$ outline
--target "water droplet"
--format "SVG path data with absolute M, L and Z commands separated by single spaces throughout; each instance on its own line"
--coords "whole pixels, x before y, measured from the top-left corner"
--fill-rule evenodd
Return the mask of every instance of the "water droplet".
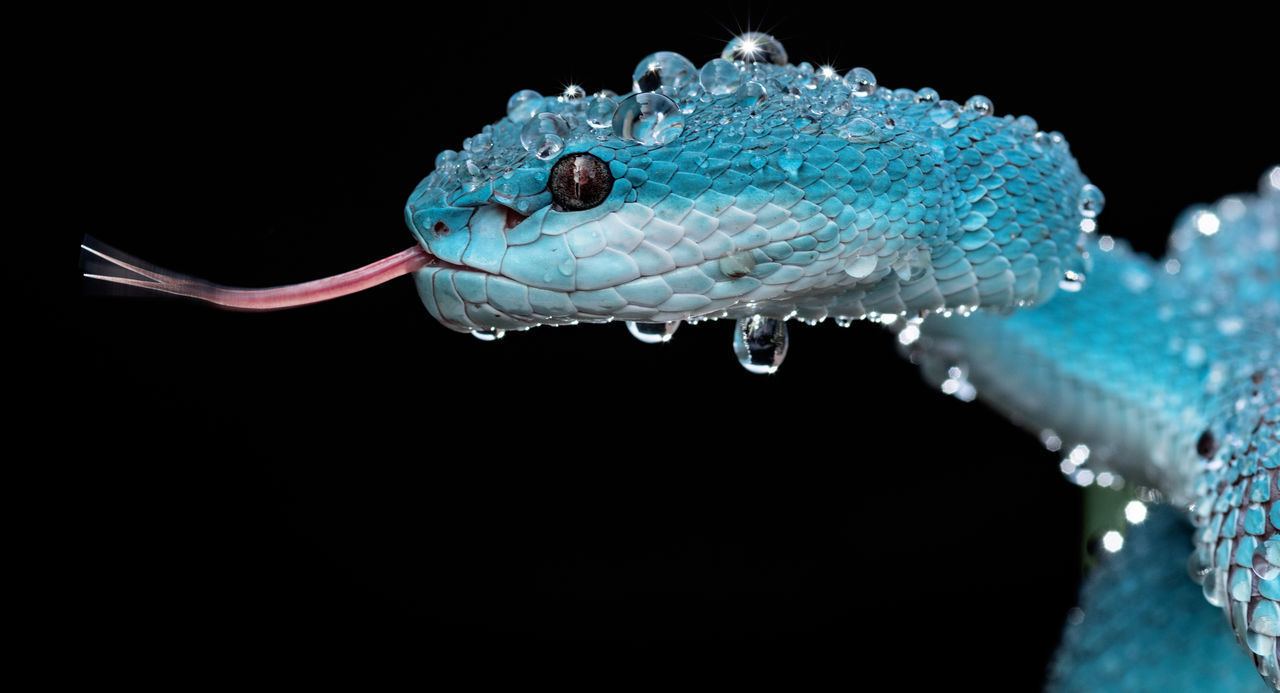
M 541 104 L 543 98 L 541 94 L 532 90 L 525 89 L 517 92 L 510 97 L 507 103 L 507 113 L 510 120 L 515 123 L 521 123 L 531 118 Z
M 792 177 L 796 175 L 800 167 L 804 161 L 804 157 L 803 153 L 796 149 L 788 146 L 779 157 L 779 166 Z
M 473 329 L 470 331 L 473 336 L 481 341 L 490 342 L 500 339 L 505 335 L 505 331 L 497 328 L 488 328 L 484 329 Z
M 877 89 L 877 83 L 876 78 L 870 70 L 862 67 L 855 67 L 847 73 L 844 79 L 846 85 L 850 87 L 854 95 L 860 97 L 866 97 L 874 94 Z
M 855 320 L 854 318 L 842 316 L 838 316 L 833 320 L 838 327 L 845 328 L 851 327 Z
M 672 93 L 678 92 L 685 84 L 696 79 L 698 74 L 697 69 L 692 62 L 678 53 L 667 51 L 661 51 L 648 55 L 640 61 L 633 72 L 633 89 L 638 92 L 649 92 L 661 90 Z
M 1081 188 L 1079 202 L 1078 204 L 1081 215 L 1087 218 L 1094 218 L 1102 211 L 1105 204 L 1105 198 L 1102 192 L 1098 187 L 1091 184 L 1087 184 Z
M 586 95 L 585 91 L 579 85 L 573 84 L 568 84 L 558 98 L 558 102 L 572 106 L 576 106 L 580 104 L 584 101 Z
M 731 62 L 722 58 L 717 58 L 707 62 L 701 69 L 699 73 L 699 82 L 708 93 L 715 95 L 724 95 L 732 93 L 738 89 L 741 83 L 741 71 Z
M 743 251 L 721 258 L 718 262 L 719 269 L 729 278 L 738 278 L 746 276 L 752 272 L 756 265 L 756 261 L 752 253 L 747 251 Z
M 670 340 L 680 325 L 680 321 L 661 323 L 648 323 L 627 321 L 627 328 L 631 335 L 640 341 L 649 344 L 664 343 Z
M 1261 579 L 1270 580 L 1280 576 L 1280 541 L 1271 539 L 1258 546 L 1254 551 L 1251 562 L 1253 572 Z
M 851 142 L 872 144 L 880 142 L 884 138 L 874 122 L 866 118 L 857 117 L 849 120 L 840 128 L 840 132 Z
M 556 156 L 565 149 L 565 141 L 570 135 L 570 127 L 560 115 L 543 112 L 529 119 L 521 129 L 521 142 L 525 149 L 539 158 L 544 160 Z
M 1264 173 L 1259 186 L 1261 196 L 1275 195 L 1280 190 L 1280 166 L 1274 166 Z
M 1144 522 L 1148 515 L 1146 504 L 1139 500 L 1131 500 L 1125 505 L 1124 512 L 1127 521 L 1132 524 L 1138 524 Z
M 768 374 L 774 373 L 784 360 L 787 351 L 788 339 L 786 321 L 756 315 L 747 318 L 739 319 L 735 326 L 733 348 L 740 364 L 750 372 Z
M 1082 289 L 1086 278 L 1083 273 L 1071 270 L 1065 270 L 1062 278 L 1059 282 L 1059 288 L 1064 291 L 1076 293 Z
M 767 91 L 762 83 L 755 81 L 748 81 L 736 90 L 734 94 L 734 100 L 740 106 L 748 109 L 753 108 L 761 101 L 767 98 Z
M 488 151 L 492 148 L 493 140 L 490 134 L 482 132 L 467 140 L 464 147 L 469 151 L 477 154 L 481 154 Z
M 1203 235 L 1208 236 L 1216 234 L 1220 227 L 1220 219 L 1214 213 L 1204 210 L 1199 210 L 1193 214 L 1192 223 L 1195 229 Z
M 1202 584 L 1205 577 L 1211 569 L 1212 563 L 1209 556 L 1208 549 L 1201 548 L 1197 548 L 1189 555 L 1187 563 L 1187 571 L 1189 576 L 1198 584 Z
M 974 95 L 968 99 L 964 105 L 964 110 L 977 112 L 979 114 L 984 116 L 991 115 L 993 111 L 993 103 L 989 98 L 981 95 Z
M 684 127 L 684 118 L 676 104 L 669 98 L 661 94 L 649 92 L 643 92 L 630 95 L 619 104 L 612 120 L 613 133 L 621 139 L 635 141 L 645 145 L 667 144 L 677 139 Z
M 926 273 L 930 260 L 929 253 L 918 245 L 900 254 L 898 259 L 893 263 L 892 267 L 901 281 L 907 282 L 919 279 Z
M 876 269 L 878 262 L 878 258 L 874 255 L 860 255 L 853 258 L 845 267 L 845 272 L 855 279 L 861 279 L 867 277 Z
M 597 95 L 588 102 L 585 115 L 587 124 L 594 129 L 601 129 L 611 127 L 614 114 L 618 105 L 610 98 Z
M 934 89 L 930 87 L 923 87 L 915 93 L 915 101 L 918 103 L 935 103 L 939 101 L 940 97 L 939 93 Z
M 1032 134 L 1038 131 L 1039 127 L 1037 122 L 1033 117 L 1026 115 L 1022 115 L 1015 120 L 1015 124 L 1026 132 Z
M 1205 575 L 1202 583 L 1203 593 L 1207 601 L 1214 606 L 1221 607 L 1226 603 L 1226 574 L 1224 570 L 1210 568 Z
M 759 32 L 745 32 L 729 41 L 722 53 L 721 58 L 728 60 L 739 60 L 749 63 L 772 63 L 778 65 L 786 65 L 788 61 L 787 53 L 781 43 L 775 37 Z

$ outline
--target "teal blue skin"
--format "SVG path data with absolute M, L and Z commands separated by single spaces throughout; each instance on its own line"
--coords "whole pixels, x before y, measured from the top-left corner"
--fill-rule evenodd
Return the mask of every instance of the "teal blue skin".
M 800 67 L 757 64 L 740 68 L 766 88 L 768 97 L 750 104 L 742 94 L 708 95 L 687 83 L 668 90 L 677 104 L 696 105 L 678 136 L 667 144 L 643 144 L 585 124 L 584 106 L 549 97 L 538 108 L 576 118 L 564 153 L 588 152 L 609 163 L 615 182 L 606 200 L 594 209 L 567 213 L 552 208 L 546 174 L 559 156 L 541 160 L 519 144 L 520 125 L 505 117 L 468 141 L 469 149 L 441 154 L 438 168 L 410 195 L 404 214 L 423 248 L 449 265 L 428 267 L 415 274 L 420 294 L 431 314 L 451 329 L 480 331 L 615 320 L 655 322 L 757 315 L 810 320 L 1024 305 L 1041 302 L 1053 294 L 1065 272 L 1078 265 L 1082 193 L 1087 183 L 1060 136 L 1037 132 L 1033 121 L 986 115 L 983 109 L 883 89 L 857 97 L 843 81 Z M 528 217 L 507 230 L 508 210 Z
M 1107 471 L 1158 491 L 1198 522 L 1195 573 L 1209 602 L 1222 606 L 1265 681 L 1276 682 L 1276 584 L 1265 549 L 1275 534 L 1277 363 L 1275 200 L 1247 201 L 1248 212 L 1212 238 L 1186 234 L 1179 278 L 1120 246 L 1105 252 L 1087 232 L 1101 204 L 1059 136 L 1038 131 L 1033 120 L 993 116 L 978 98 L 965 107 L 929 95 L 880 89 L 866 97 L 808 67 L 739 65 L 744 77 L 763 84 L 769 97 L 755 101 L 744 92 L 712 96 L 698 92 L 695 78 L 660 88 L 678 105 L 692 107 L 674 140 L 642 144 L 585 123 L 587 102 L 550 98 L 534 101 L 533 110 L 560 114 L 569 124 L 564 150 L 542 160 L 520 145 L 520 131 L 530 112 L 501 119 L 465 143 L 462 152 L 445 152 L 407 201 L 405 217 L 417 240 L 437 261 L 414 274 L 421 298 L 432 315 L 450 329 L 488 334 L 537 326 L 620 320 L 654 322 L 762 316 L 808 320 L 975 313 L 969 320 L 930 318 L 918 343 L 908 331 L 899 334 L 926 370 L 940 381 L 956 367 L 980 395 L 1034 431 L 1053 427 L 1070 446 L 1089 445 L 1091 473 Z M 587 151 L 608 163 L 616 182 L 599 207 L 574 213 L 553 209 L 547 173 L 560 156 Z M 1144 622 L 1136 608 L 1131 619 L 1086 619 L 1085 624 L 1129 623 L 1129 630 L 1106 629 L 1092 643 L 1137 636 L 1154 650 L 1169 633 Z M 1128 680 L 1103 667 L 1070 667 L 1084 690 L 1122 690 Z M 1061 286 L 1075 289 L 1087 277 L 1081 293 L 1045 303 Z M 1006 320 L 994 315 L 1041 303 Z M 1197 451 L 1206 430 L 1213 444 Z
M 1276 636 L 1280 634 L 1280 548 L 1275 537 L 1280 518 L 1277 488 L 1280 449 L 1280 192 L 1266 179 L 1261 196 L 1239 195 L 1189 211 L 1171 236 L 1171 256 L 1162 263 L 1130 251 L 1124 243 L 1087 245 L 1092 269 L 1081 292 L 1005 318 L 980 312 L 967 319 L 927 319 L 920 340 L 911 345 L 912 357 L 936 383 L 958 367 L 982 399 L 1032 431 L 1053 430 L 1064 453 L 1083 443 L 1091 453 L 1073 477 L 1088 480 L 1104 472 L 1123 477 L 1128 484 L 1154 489 L 1194 523 L 1195 531 L 1158 530 L 1166 552 L 1157 567 L 1127 556 L 1085 585 L 1083 623 L 1069 627 L 1054 670 L 1058 690 L 1132 690 L 1139 680 L 1152 690 L 1257 690 L 1266 686 L 1233 674 L 1248 658 L 1211 665 L 1234 639 L 1245 645 L 1265 683 L 1277 682 Z M 1191 628 L 1192 623 L 1214 623 L 1214 628 Z M 1185 579 L 1188 567 L 1199 585 Z

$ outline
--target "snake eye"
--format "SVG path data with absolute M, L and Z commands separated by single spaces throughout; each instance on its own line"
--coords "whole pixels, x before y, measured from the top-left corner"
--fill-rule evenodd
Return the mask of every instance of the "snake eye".
M 596 207 L 606 199 L 612 190 L 614 178 L 607 164 L 596 156 L 586 153 L 577 153 L 564 156 L 552 167 L 548 181 L 548 186 L 555 208 L 561 211 L 580 211 Z

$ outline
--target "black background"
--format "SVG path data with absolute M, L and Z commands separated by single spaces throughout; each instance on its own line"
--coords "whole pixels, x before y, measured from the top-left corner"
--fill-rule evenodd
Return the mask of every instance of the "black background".
M 901 5 L 858 6 L 847 14 L 805 7 L 693 10 L 671 4 L 500 8 L 476 3 L 445 17 L 426 12 L 266 15 L 260 10 L 211 10 L 204 15 L 78 15 L 40 26 L 49 38 L 30 60 L 49 71 L 17 71 L 51 93 L 36 113 L 52 133 L 32 177 L 51 198 L 39 198 L 57 267 L 15 287 L 20 304 L 36 308 L 35 355 L 14 369 L 39 376 L 14 430 L 39 436 L 39 487 L 29 519 L 40 639 L 95 666 L 232 674 L 247 662 L 286 663 L 303 673 L 374 655 L 413 666 L 422 683 L 453 673 L 546 680 L 524 667 L 531 660 L 561 676 L 619 657 L 628 661 L 594 680 L 606 684 L 696 658 L 729 678 L 796 657 L 852 680 L 880 672 L 912 685 L 969 680 L 1036 689 L 1079 578 L 1079 493 L 1057 473 L 1055 456 L 978 404 L 965 405 L 926 386 L 877 327 L 792 326 L 791 356 L 775 377 L 749 376 L 733 360 L 727 323 L 683 327 L 670 345 L 643 346 L 617 325 L 532 330 L 489 345 L 434 324 L 406 279 L 327 304 L 271 314 L 222 313 L 191 302 L 97 296 L 78 278 L 76 245 L 85 232 L 158 265 L 235 286 L 279 285 L 342 272 L 410 246 L 401 205 L 436 156 L 502 115 L 508 95 L 525 87 L 552 94 L 567 83 L 626 91 L 634 64 L 652 50 L 677 50 L 701 66 L 739 28 L 771 29 L 796 61 L 868 67 L 889 87 L 931 87 L 960 102 L 976 91 L 992 98 L 998 113 L 1027 113 L 1066 136 L 1083 169 L 1109 198 L 1101 229 L 1157 253 L 1176 214 L 1188 204 L 1254 188 L 1263 169 L 1280 158 L 1273 126 L 1273 61 L 1255 21 L 1232 15 L 1115 19 L 1102 12 L 953 10 L 939 17 Z

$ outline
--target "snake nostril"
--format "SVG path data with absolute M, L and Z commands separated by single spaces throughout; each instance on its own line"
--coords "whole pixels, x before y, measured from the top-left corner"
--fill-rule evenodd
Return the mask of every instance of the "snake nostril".
M 438 236 L 442 236 L 450 232 L 450 230 L 447 224 L 442 221 L 437 221 L 432 228 L 433 233 Z

